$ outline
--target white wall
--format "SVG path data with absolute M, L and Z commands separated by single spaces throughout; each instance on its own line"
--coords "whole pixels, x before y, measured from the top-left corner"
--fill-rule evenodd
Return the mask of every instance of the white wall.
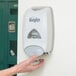
M 55 30 L 55 39 L 54 48 L 53 52 L 51 56 L 47 57 L 48 59 L 45 60 L 45 65 L 41 68 L 33 72 L 26 75 L 27 74 L 22 74 L 18 76 L 76 76 L 76 0 L 19 0 L 19 26 L 18 45 L 19 43 L 18 48 L 18 52 L 19 50 L 18 55 L 19 55 L 18 60 L 19 58 L 21 62 L 22 61 L 27 58 L 24 52 L 23 53 L 22 44 L 22 31 L 23 17 L 24 13 L 26 10 L 27 9 L 32 6 L 47 6 L 47 5 L 52 7 L 54 12 L 54 16 Z

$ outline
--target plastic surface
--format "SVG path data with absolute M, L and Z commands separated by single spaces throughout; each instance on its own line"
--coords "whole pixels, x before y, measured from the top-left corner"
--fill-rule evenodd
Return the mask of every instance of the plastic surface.
M 27 55 L 30 56 L 36 55 L 39 56 L 43 55 L 43 49 L 42 48 L 38 46 L 32 45 L 33 46 L 29 46 L 24 49 L 26 50 L 24 50 Z

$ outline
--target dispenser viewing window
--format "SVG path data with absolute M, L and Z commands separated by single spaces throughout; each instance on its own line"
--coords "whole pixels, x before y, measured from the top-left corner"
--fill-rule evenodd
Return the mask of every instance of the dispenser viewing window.
M 53 16 L 53 12 L 51 7 L 34 7 L 36 8 L 31 8 L 26 11 L 24 16 L 23 27 L 23 47 L 25 54 L 27 54 L 29 56 L 36 55 L 40 56 L 44 54 L 48 54 L 52 52 L 53 48 L 54 38 L 54 29 Z

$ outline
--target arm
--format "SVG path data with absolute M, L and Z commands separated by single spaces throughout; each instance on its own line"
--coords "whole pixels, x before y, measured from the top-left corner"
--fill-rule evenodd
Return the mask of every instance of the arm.
M 42 58 L 40 61 L 41 62 L 35 65 L 32 65 L 32 64 L 37 58 L 37 56 L 32 56 L 32 57 L 24 61 L 19 64 L 15 65 L 15 66 L 5 70 L 0 71 L 0 76 L 11 76 L 18 73 L 29 72 L 30 72 L 39 68 L 43 65 L 44 61 Z

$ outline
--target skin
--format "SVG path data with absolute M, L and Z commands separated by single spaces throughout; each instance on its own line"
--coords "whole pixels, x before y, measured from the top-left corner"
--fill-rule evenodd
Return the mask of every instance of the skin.
M 0 76 L 10 76 L 14 75 L 18 73 L 29 72 L 31 72 L 39 68 L 44 64 L 44 60 L 42 59 L 41 58 L 39 63 L 34 65 L 32 64 L 37 58 L 37 56 L 33 56 L 28 59 L 10 68 L 3 70 L 0 71 Z

